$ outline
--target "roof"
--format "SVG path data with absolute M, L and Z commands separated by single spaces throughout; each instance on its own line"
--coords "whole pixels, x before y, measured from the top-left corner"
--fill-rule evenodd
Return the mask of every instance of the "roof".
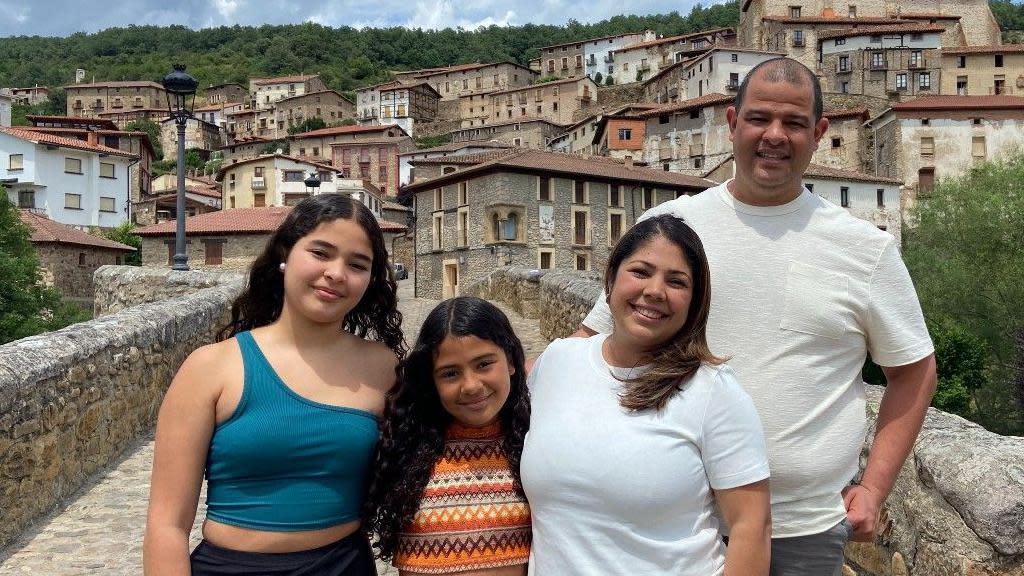
M 258 85 L 262 85 L 297 82 L 304 82 L 310 79 L 318 77 L 318 75 L 293 75 L 289 76 L 274 77 L 262 78 L 250 78 L 251 82 Z
M 941 33 L 945 31 L 943 27 L 930 24 L 915 23 L 908 23 L 879 26 L 867 26 L 848 29 L 830 30 L 819 32 L 818 37 L 819 41 L 828 39 L 875 35 L 898 34 Z
M 158 83 L 150 81 L 110 81 L 106 82 L 80 83 L 64 86 L 65 90 L 81 88 L 94 88 L 117 87 L 144 87 L 155 88 L 160 90 L 164 90 L 163 86 Z
M 398 154 L 401 156 L 408 156 L 425 153 L 452 152 L 471 147 L 498 148 L 509 148 L 509 145 L 496 142 L 485 141 L 477 142 L 456 142 L 434 147 L 419 149 Z
M 382 92 L 407 89 L 424 86 L 440 98 L 440 93 L 429 82 L 423 81 L 417 81 L 419 82 L 405 83 L 397 83 L 397 84 L 380 87 L 378 91 Z
M 693 109 L 722 104 L 732 104 L 735 100 L 734 96 L 717 93 L 711 93 L 700 97 L 657 107 L 648 111 L 636 114 L 637 117 L 646 118 L 668 114 L 681 112 Z
M 502 94 L 535 89 L 547 86 L 571 83 L 575 83 L 583 81 L 587 81 L 594 83 L 592 79 L 588 76 L 581 77 L 573 77 L 529 85 L 521 87 L 513 88 L 497 91 L 491 94 L 491 96 Z
M 268 234 L 276 230 L 291 211 L 293 207 L 273 207 L 227 209 L 209 212 L 189 217 L 185 221 L 186 234 L 194 235 L 205 234 Z M 176 232 L 176 220 L 170 220 L 164 222 L 136 229 L 135 234 L 142 236 L 170 236 Z M 383 220 L 377 221 L 384 232 L 396 232 L 408 230 L 406 226 Z
M 435 157 L 410 160 L 411 163 L 418 166 L 435 164 L 456 165 L 475 165 L 520 152 L 523 148 L 515 147 L 510 148 L 498 149 L 470 154 Z
M 904 181 L 897 179 L 884 177 L 853 171 L 840 169 L 812 163 L 810 163 L 804 173 L 804 177 L 820 178 L 834 180 L 851 181 L 902 185 Z
M 573 41 L 552 45 L 544 46 L 539 49 L 542 51 L 548 48 L 558 48 L 564 46 L 598 41 L 619 38 L 628 36 L 643 35 L 646 31 L 642 31 L 638 32 L 630 32 L 619 34 Z
M 118 130 L 117 126 L 113 121 L 106 119 L 69 116 L 47 115 L 27 115 L 24 117 L 34 124 L 39 123 L 56 123 L 95 126 L 101 128 L 112 130 Z M 69 128 L 74 126 L 65 126 Z
M 57 243 L 134 252 L 136 248 L 101 237 L 92 235 L 67 225 L 52 220 L 43 215 L 27 210 L 19 210 L 19 216 L 22 222 L 31 229 L 31 243 Z
M 731 29 L 723 27 L 668 37 L 639 43 L 630 45 L 614 50 L 616 53 L 640 49 L 662 44 L 676 42 L 724 32 L 731 32 Z
M 390 144 L 404 142 L 411 142 L 412 138 L 408 136 L 397 136 L 393 137 L 381 137 L 373 139 L 353 141 L 334 142 L 328 143 L 332 147 L 357 146 L 377 144 Z
M 478 126 L 459 128 L 451 131 L 452 133 L 494 127 L 498 127 L 516 124 L 524 124 L 536 122 L 541 122 L 561 128 L 565 126 L 556 123 L 544 118 L 529 116 L 524 116 L 517 119 L 511 119 L 499 122 L 490 123 Z
M 234 143 L 225 145 L 216 149 L 219 150 L 223 150 L 236 147 L 238 146 L 256 144 L 265 144 L 273 141 L 272 139 L 256 136 L 244 136 L 237 139 Z
M 942 48 L 942 54 L 945 55 L 995 54 L 1008 53 L 1024 53 L 1024 44 L 1004 44 L 1002 45 L 996 45 L 976 46 L 962 47 Z
M 43 126 L 32 126 L 30 127 L 18 127 L 21 129 L 39 133 L 60 134 L 74 134 L 77 136 L 87 136 L 88 133 L 93 132 L 101 136 L 112 136 L 138 138 L 140 142 L 144 144 L 151 154 L 155 156 L 155 149 L 153 146 L 148 133 L 140 131 L 126 131 L 115 129 L 103 129 L 95 130 L 83 127 L 81 128 L 63 128 Z
M 497 170 L 526 171 L 539 171 L 562 174 L 572 177 L 585 177 L 641 183 L 679 188 L 704 189 L 714 186 L 714 182 L 702 178 L 664 170 L 633 166 L 605 157 L 587 157 L 569 154 L 532 150 L 523 150 L 456 172 L 406 186 L 402 192 L 411 193 L 431 189 L 464 179 L 471 174 L 480 174 Z
M 224 173 L 229 170 L 248 163 L 262 160 L 282 158 L 296 162 L 311 165 L 338 173 L 342 173 L 342 170 L 334 166 L 327 164 L 303 160 L 290 155 L 274 153 L 276 154 L 264 154 L 249 158 L 242 159 L 235 162 L 223 164 L 218 170 L 215 177 L 216 181 L 220 181 Z
M 986 95 L 972 96 L 947 95 L 943 96 L 931 96 L 921 97 L 894 105 L 890 108 L 897 111 L 918 111 L 935 110 L 939 111 L 970 110 L 1013 110 L 1024 113 L 1024 97 L 1005 95 Z
M 711 47 L 707 49 L 702 53 L 684 60 L 676 64 L 682 64 L 685 68 L 689 68 L 697 64 L 703 60 L 713 55 L 717 52 L 740 52 L 770 56 L 774 58 L 785 57 L 787 54 L 783 52 L 776 52 L 753 49 L 740 48 L 734 47 Z
M 765 15 L 762 20 L 782 23 L 795 24 L 831 24 L 857 26 L 860 25 L 877 25 L 896 24 L 907 23 L 903 19 L 895 17 L 857 17 L 835 16 L 803 16 L 799 17 L 779 16 L 775 16 Z
M 493 66 L 510 65 L 527 70 L 531 69 L 511 61 L 497 61 L 488 63 L 470 63 L 450 66 L 408 71 L 396 71 L 396 74 L 404 76 L 422 77 L 446 73 L 470 71 L 471 70 Z
M 902 18 L 911 19 L 925 19 L 948 20 L 958 20 L 962 19 L 962 15 L 952 14 L 946 14 L 934 12 L 902 12 L 898 15 Z
M 859 108 L 836 110 L 828 110 L 823 113 L 824 117 L 830 120 L 835 120 L 851 118 L 858 118 L 865 122 L 869 117 L 869 110 L 865 107 L 859 107 Z
M 232 82 L 224 82 L 226 83 L 215 84 L 217 85 L 212 84 L 206 87 L 204 91 L 208 90 L 217 89 L 222 87 L 231 86 L 236 86 L 244 88 L 243 84 Z
M 381 203 L 382 209 L 390 210 L 407 212 L 411 212 L 412 208 L 398 203 L 387 200 L 382 200 Z
M 128 152 L 98 144 L 91 144 L 86 141 L 64 137 L 44 132 L 27 129 L 8 127 L 0 127 L 0 131 L 14 137 L 40 144 L 56 146 L 134 159 L 136 156 Z
M 243 103 L 235 102 L 224 102 L 222 103 L 217 103 L 198 106 L 193 109 L 193 112 L 215 110 L 222 110 L 228 107 L 241 105 Z
M 397 125 L 374 125 L 370 126 L 350 125 L 324 128 L 296 134 L 288 136 L 288 139 L 294 139 L 318 137 L 333 136 L 349 134 L 354 134 L 375 133 L 384 132 L 390 129 L 396 128 L 405 134 L 404 129 Z
M 261 207 L 259 208 L 243 208 L 214 211 L 189 217 L 185 221 L 186 234 L 219 234 L 232 233 L 249 234 L 270 233 L 278 228 L 290 211 L 291 207 Z M 176 220 L 171 220 L 136 229 L 135 234 L 142 236 L 154 236 L 173 235 L 176 230 Z
M 191 186 L 186 185 L 186 192 L 195 194 L 207 197 L 220 199 L 222 198 L 222 194 L 219 189 L 213 189 L 213 187 Z M 150 194 L 157 195 L 161 195 L 165 193 L 172 193 L 176 194 L 176 188 L 169 188 L 167 189 L 155 190 Z
M 281 102 L 309 97 L 329 93 L 333 94 L 351 104 L 352 102 L 342 94 L 332 89 L 326 89 L 312 92 L 308 92 L 304 94 L 284 98 L 277 100 L 275 104 L 280 105 Z

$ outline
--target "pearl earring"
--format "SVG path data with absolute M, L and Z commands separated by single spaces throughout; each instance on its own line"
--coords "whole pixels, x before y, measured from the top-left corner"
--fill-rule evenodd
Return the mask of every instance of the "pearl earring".
M 286 265 L 283 261 L 279 265 L 279 270 L 282 272 L 284 272 Z

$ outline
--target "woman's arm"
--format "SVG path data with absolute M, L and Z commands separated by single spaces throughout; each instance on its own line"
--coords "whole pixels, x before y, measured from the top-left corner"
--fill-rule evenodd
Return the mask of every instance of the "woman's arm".
M 771 538 L 771 524 L 769 486 L 768 479 L 730 489 L 716 490 L 715 497 L 723 517 L 729 528 L 729 542 L 726 553 L 725 576 L 763 576 L 768 574 L 770 560 Z
M 158 418 L 148 514 L 143 549 L 144 572 L 146 576 L 190 576 L 189 547 L 189 534 L 195 519 L 207 453 L 216 418 L 216 405 L 221 389 L 217 377 L 215 345 L 196 350 L 182 365 L 166 393 Z

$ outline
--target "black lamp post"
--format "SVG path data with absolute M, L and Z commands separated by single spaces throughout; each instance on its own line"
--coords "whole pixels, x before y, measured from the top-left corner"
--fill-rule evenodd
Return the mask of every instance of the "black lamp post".
M 318 174 L 315 172 L 311 172 L 309 176 L 304 181 L 307 191 L 310 196 L 316 195 L 321 184 L 321 181 Z
M 198 84 L 197 80 L 185 72 L 185 66 L 176 64 L 173 71 L 161 80 L 166 93 L 170 117 L 174 118 L 177 128 L 178 147 L 177 162 L 176 232 L 174 253 L 172 270 L 188 270 L 185 237 L 186 200 L 185 193 L 185 131 L 187 120 L 192 117 L 196 90 Z

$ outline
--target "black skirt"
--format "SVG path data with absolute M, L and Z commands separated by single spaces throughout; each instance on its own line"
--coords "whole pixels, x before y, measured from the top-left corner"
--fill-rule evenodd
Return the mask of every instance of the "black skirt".
M 261 576 L 377 576 L 372 552 L 366 535 L 358 531 L 340 540 L 317 549 L 288 553 L 263 553 L 236 551 L 219 547 L 203 540 L 190 555 L 192 576 L 219 576 L 238 575 Z

